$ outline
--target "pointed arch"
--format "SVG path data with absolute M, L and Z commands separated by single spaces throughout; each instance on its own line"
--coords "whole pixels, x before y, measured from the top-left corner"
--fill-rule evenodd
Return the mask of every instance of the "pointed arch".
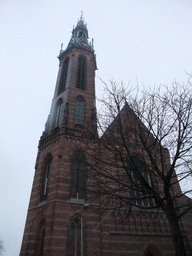
M 75 215 L 71 220 L 69 224 L 68 232 L 67 247 L 67 255 L 74 256 L 80 256 L 82 255 L 83 247 L 83 234 L 82 219 L 83 218 L 78 215 Z
M 143 256 L 163 256 L 162 252 L 155 246 L 152 244 L 150 244 L 145 250 Z
M 46 224 L 46 220 L 43 218 L 42 218 L 38 225 L 36 233 L 36 238 L 35 247 L 36 255 L 39 256 L 43 256 L 45 255 L 44 252 L 45 237 L 46 233 L 46 227 L 45 229 Z
M 85 157 L 82 151 L 81 150 L 77 150 L 72 156 L 71 161 L 71 198 L 84 199 L 85 193 Z
M 52 156 L 49 152 L 46 157 L 44 162 L 42 175 L 41 190 L 40 201 L 43 201 L 47 199 L 48 193 L 49 184 L 50 170 L 52 160 Z
M 68 71 L 69 57 L 68 57 L 63 61 L 62 66 L 61 73 L 59 83 L 58 91 L 58 95 L 62 93 L 65 90 L 67 77 Z
M 80 55 L 78 59 L 78 63 L 77 78 L 77 88 L 84 90 L 85 88 L 86 72 L 86 57 L 82 55 Z
M 84 122 L 84 117 L 85 103 L 82 97 L 80 96 L 78 96 L 75 103 L 75 123 L 78 124 L 83 124 Z
M 63 100 L 61 99 L 59 99 L 56 105 L 55 118 L 55 128 L 58 127 L 61 123 L 62 112 L 63 104 Z

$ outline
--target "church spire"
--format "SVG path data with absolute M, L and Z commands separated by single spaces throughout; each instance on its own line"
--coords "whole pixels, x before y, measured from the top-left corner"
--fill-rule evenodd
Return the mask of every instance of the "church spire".
M 81 14 L 79 21 L 78 19 L 77 26 L 73 27 L 72 34 L 71 38 L 67 47 L 67 49 L 71 48 L 72 46 L 76 46 L 90 50 L 93 50 L 93 44 L 94 43 L 89 42 L 88 38 L 89 40 L 87 25 L 84 20 L 83 13 L 82 11 Z M 61 49 L 60 56 L 63 52 Z M 91 41 L 93 42 L 93 40 Z
M 55 127 L 58 130 L 62 128 L 62 133 L 68 134 L 81 137 L 87 136 L 89 132 L 91 137 L 93 134 L 97 136 L 96 114 L 95 101 L 95 70 L 97 69 L 95 55 L 91 45 L 88 41 L 88 32 L 86 23 L 84 21 L 83 14 L 82 12 L 80 18 L 78 21 L 76 27 L 73 28 L 71 39 L 66 49 L 62 50 L 63 45 L 62 44 L 59 57 L 59 69 L 54 96 L 49 117 L 45 127 L 45 131 L 43 135 L 48 135 L 55 131 Z M 42 145 L 43 138 L 40 143 Z

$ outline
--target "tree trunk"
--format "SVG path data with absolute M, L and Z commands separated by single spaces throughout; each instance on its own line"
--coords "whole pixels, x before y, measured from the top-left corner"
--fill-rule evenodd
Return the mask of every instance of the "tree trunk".
M 172 236 L 174 245 L 175 247 L 176 252 L 176 256 L 185 256 L 187 255 L 186 252 L 183 237 L 180 227 L 178 217 L 173 214 L 169 214 L 167 215 L 170 226 Z

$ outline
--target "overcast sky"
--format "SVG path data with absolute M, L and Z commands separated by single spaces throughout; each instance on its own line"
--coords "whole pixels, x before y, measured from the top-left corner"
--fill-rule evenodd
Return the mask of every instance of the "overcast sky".
M 76 24 L 82 10 L 88 27 L 90 39 L 94 38 L 94 44 L 98 67 L 97 76 L 106 81 L 112 78 L 116 81 L 122 81 L 126 84 L 136 85 L 136 81 L 147 86 L 151 86 L 163 84 L 169 85 L 175 81 L 182 83 L 188 80 L 186 73 L 192 73 L 192 0 L 127 0 L 105 1 L 93 0 L 89 1 L 57 0 L 0 0 L 0 102 L 1 106 L 0 119 L 0 157 L 0 236 L 4 243 L 5 251 L 3 256 L 18 256 L 19 254 L 33 178 L 38 142 L 43 130 L 51 105 L 58 69 L 58 56 L 61 43 L 66 47 L 70 39 L 72 28 Z M 97 95 L 102 95 L 102 83 L 96 78 Z

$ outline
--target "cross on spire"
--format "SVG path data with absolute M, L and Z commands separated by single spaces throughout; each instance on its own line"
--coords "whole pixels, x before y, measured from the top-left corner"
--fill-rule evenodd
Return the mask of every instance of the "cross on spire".
M 81 13 L 80 20 L 84 20 L 83 13 L 83 11 L 81 11 Z

